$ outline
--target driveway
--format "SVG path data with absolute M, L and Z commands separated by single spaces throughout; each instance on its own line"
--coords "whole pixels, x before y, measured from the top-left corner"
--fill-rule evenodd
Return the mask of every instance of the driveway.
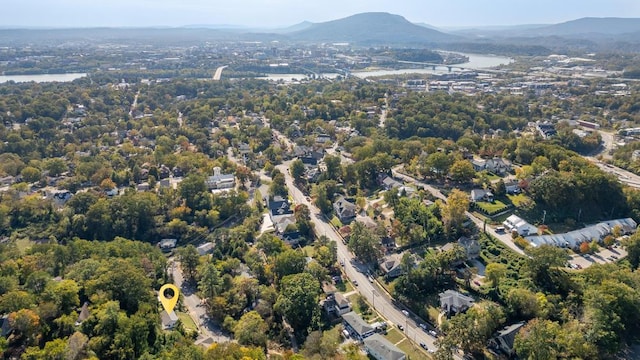
M 195 289 L 184 282 L 184 278 L 180 266 L 179 262 L 172 257 L 169 260 L 169 273 L 173 275 L 174 283 L 180 290 L 183 296 L 183 304 L 186 308 L 188 313 L 197 325 L 199 331 L 199 335 L 195 344 L 200 344 L 207 347 L 214 342 L 220 343 L 233 341 L 233 339 L 227 335 L 215 324 L 210 320 L 206 314 L 206 309 L 202 304 L 202 299 L 195 294 Z

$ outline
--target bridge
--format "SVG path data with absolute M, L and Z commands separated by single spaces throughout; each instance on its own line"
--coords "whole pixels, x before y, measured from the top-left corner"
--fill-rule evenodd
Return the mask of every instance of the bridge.
M 426 67 L 430 67 L 434 70 L 439 67 L 446 67 L 450 73 L 454 69 L 479 71 L 491 73 L 498 73 L 503 74 L 507 72 L 506 70 L 484 69 L 478 69 L 466 67 L 462 65 L 448 64 L 434 63 L 424 62 L 404 61 L 398 60 L 398 63 L 407 64 L 417 65 L 421 65 Z

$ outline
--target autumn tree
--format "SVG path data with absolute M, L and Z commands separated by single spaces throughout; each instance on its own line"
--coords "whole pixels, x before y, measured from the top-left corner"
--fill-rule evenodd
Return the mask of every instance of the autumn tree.
M 466 212 L 468 209 L 470 204 L 468 195 L 462 191 L 457 189 L 453 189 L 447 198 L 446 204 L 442 204 L 441 209 L 442 218 L 444 223 L 446 233 L 454 237 L 463 232 L 463 224 L 466 219 Z

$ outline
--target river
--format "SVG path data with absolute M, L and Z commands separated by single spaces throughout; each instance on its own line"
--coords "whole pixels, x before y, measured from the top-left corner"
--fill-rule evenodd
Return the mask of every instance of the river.
M 17 83 L 27 82 L 31 82 L 31 81 L 40 83 L 43 82 L 70 82 L 77 79 L 88 76 L 86 73 L 66 73 L 64 74 L 47 74 L 25 75 L 4 75 L 0 76 L 0 83 L 4 83 L 6 82 L 13 81 Z
M 480 70 L 493 68 L 505 64 L 509 64 L 516 61 L 512 58 L 500 56 L 477 54 L 459 53 L 469 58 L 469 62 L 452 65 L 467 69 Z M 358 71 L 353 71 L 351 75 L 361 78 L 373 77 L 377 76 L 400 75 L 413 73 L 420 74 L 444 74 L 450 71 L 443 65 L 434 70 L 430 65 L 425 68 L 387 69 L 366 70 Z M 289 82 L 295 80 L 300 80 L 308 77 L 303 74 L 270 74 L 260 79 Z M 323 77 L 333 79 L 339 74 L 327 73 L 329 74 L 322 74 Z M 451 72 L 462 71 L 458 68 L 452 68 Z

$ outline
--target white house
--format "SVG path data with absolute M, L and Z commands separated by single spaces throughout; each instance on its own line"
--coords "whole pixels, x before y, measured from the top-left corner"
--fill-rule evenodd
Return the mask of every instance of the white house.
M 388 340 L 378 333 L 367 338 L 363 340 L 365 349 L 370 356 L 377 360 L 406 360 L 406 355 L 403 351 L 398 348 Z
M 161 313 L 161 317 L 162 325 L 163 330 L 172 330 L 176 326 L 179 319 L 175 311 L 170 312 L 172 313 L 167 313 L 166 311 L 162 311 Z
M 527 236 L 531 234 L 537 234 L 538 229 L 524 220 L 519 217 L 515 215 L 510 215 L 503 223 L 504 227 L 510 232 L 516 232 L 522 236 Z
M 213 172 L 214 170 L 214 176 L 209 176 L 206 180 L 206 185 L 210 190 L 215 189 L 227 189 L 235 187 L 235 176 L 232 174 L 222 174 L 220 167 L 214 167 Z

